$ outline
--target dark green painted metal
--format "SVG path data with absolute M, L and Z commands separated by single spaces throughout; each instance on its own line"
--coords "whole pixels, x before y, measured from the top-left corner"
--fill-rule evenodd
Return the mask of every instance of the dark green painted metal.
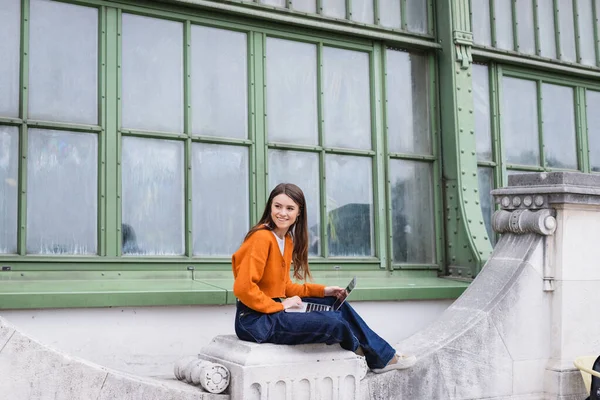
M 517 12 L 518 12 L 516 4 L 517 0 L 512 0 L 512 5 L 511 9 L 513 34 L 513 48 L 515 51 L 519 51 L 520 47 L 519 42 L 518 27 L 518 23 Z
M 257 119 L 255 98 L 256 94 L 255 73 L 255 59 L 256 57 L 254 43 L 254 34 L 248 31 L 247 36 L 247 56 L 248 86 L 247 92 L 248 98 L 248 120 L 247 124 L 248 128 L 248 137 L 244 142 L 248 147 L 248 160 L 249 164 L 248 168 L 249 206 L 249 223 L 252 224 L 259 219 L 259 213 L 258 206 L 256 202 L 257 195 L 256 178 L 256 158 L 253 145 L 256 137 L 256 119 Z
M 547 167 L 544 146 L 543 106 L 543 102 L 542 83 L 540 80 L 536 80 L 537 104 L 537 111 L 538 133 L 539 154 L 540 158 L 540 165 L 545 168 Z
M 191 71 L 191 47 L 192 43 L 191 34 L 191 25 L 188 20 L 184 24 L 183 52 L 184 64 L 184 131 L 187 136 L 184 149 L 184 164 L 185 198 L 186 198 L 184 215 L 185 225 L 185 254 L 190 258 L 193 254 L 193 221 L 192 217 L 193 201 L 193 168 L 191 130 L 192 125 L 191 98 L 191 84 L 192 80 Z
M 381 83 L 383 79 L 383 71 L 382 58 L 384 54 L 381 44 L 375 44 L 372 52 L 369 57 L 370 61 L 371 122 L 372 144 L 375 155 L 372 159 L 373 177 L 373 202 L 374 232 L 373 243 L 374 255 L 380 259 L 380 268 L 385 269 L 391 269 L 391 256 L 388 263 L 389 248 L 388 241 L 383 233 L 387 231 L 386 226 L 390 225 L 385 205 L 386 203 L 386 185 L 387 179 L 385 163 L 385 149 L 386 131 L 383 120 L 382 89 Z
M 444 250 L 443 252 L 445 239 L 444 234 L 444 207 L 443 196 L 444 194 L 442 185 L 443 177 L 443 164 L 441 160 L 441 147 L 442 143 L 440 131 L 440 100 L 438 88 L 438 80 L 439 72 L 435 55 L 429 54 L 429 69 L 431 85 L 429 87 L 430 115 L 431 138 L 432 144 L 432 151 L 434 159 L 433 166 L 433 192 L 434 206 L 435 256 L 438 270 L 442 274 L 446 263 L 446 255 Z
M 582 63 L 580 38 L 579 25 L 578 1 L 579 0 L 572 0 L 572 13 L 574 21 L 574 29 L 576 57 L 577 63 Z
M 401 2 L 401 24 L 402 30 L 407 31 L 408 31 L 407 18 L 406 13 L 407 15 L 406 9 L 407 11 L 407 4 L 406 6 L 407 0 L 400 0 Z
M 257 217 L 260 217 L 263 208 L 267 201 L 268 190 L 267 163 L 267 147 L 266 142 L 267 128 L 267 114 L 265 93 L 266 85 L 266 70 L 265 66 L 266 62 L 266 35 L 254 32 L 254 62 L 255 96 L 255 108 L 256 112 L 255 127 L 255 142 L 254 153 L 255 159 L 254 182 L 256 189 Z M 253 224 L 258 221 L 252 221 Z
M 106 77 L 105 81 L 106 91 L 106 112 L 104 129 L 105 139 L 105 206 L 106 213 L 105 224 L 105 255 L 109 257 L 117 257 L 120 253 L 119 239 L 116 234 L 120 218 L 120 209 L 117 200 L 117 192 L 120 185 L 118 161 L 120 161 L 118 135 L 120 103 L 117 99 L 120 95 L 119 84 L 119 68 L 120 64 L 119 47 L 119 38 L 118 38 L 120 14 L 116 8 L 106 7 Z
M 98 108 L 99 124 L 102 128 L 98 138 L 98 200 L 97 204 L 98 212 L 97 229 L 98 247 L 97 254 L 101 256 L 106 256 L 106 228 L 105 224 L 106 218 L 106 122 L 106 7 L 102 6 L 99 9 L 99 30 L 98 34 L 99 42 L 99 51 L 98 58 L 99 62 L 98 69 L 98 91 L 99 95 L 98 104 Z
M 558 1 L 560 0 L 555 0 L 553 1 L 554 5 L 554 18 L 555 34 L 556 54 L 558 59 L 562 59 L 561 47 L 560 40 L 560 32 L 559 11 L 559 6 Z
M 472 41 L 470 32 L 469 15 L 465 5 L 467 0 L 458 0 L 448 4 L 440 2 L 437 12 L 438 33 L 444 37 L 452 37 L 453 41 L 443 42 L 444 50 L 439 56 L 441 96 L 440 102 L 444 107 L 441 111 L 441 121 L 445 128 L 442 145 L 444 160 L 444 173 L 446 205 L 446 241 L 447 262 L 451 274 L 473 276 L 477 274 L 491 251 L 491 246 L 486 233 L 479 201 L 477 173 L 476 141 L 474 133 L 470 52 Z
M 501 84 L 499 80 L 500 75 L 496 64 L 492 63 L 489 67 L 490 106 L 492 143 L 493 157 L 496 163 L 493 176 L 494 184 L 495 188 L 503 187 L 504 158 L 503 153 L 502 138 L 500 132 L 501 128 L 500 117 L 500 101 L 501 97 L 500 90 Z
M 20 148 L 18 186 L 19 190 L 18 199 L 18 220 L 17 243 L 17 253 L 21 255 L 26 255 L 26 243 L 27 239 L 26 235 L 27 217 L 27 165 L 28 131 L 27 123 L 28 115 L 28 108 L 29 62 L 29 18 L 30 14 L 29 4 L 29 0 L 22 0 L 21 5 L 22 9 L 21 16 L 21 39 L 20 74 L 20 115 L 23 123 L 20 127 L 19 150 Z
M 598 29 L 599 21 L 599 15 L 600 11 L 598 8 L 598 4 L 595 0 L 592 3 L 593 18 L 594 40 L 595 46 L 596 62 L 596 66 L 600 66 L 600 33 Z
M 345 0 L 346 15 L 346 19 L 349 21 L 352 21 L 352 0 Z
M 540 31 L 540 23 L 538 13 L 539 15 L 539 8 L 538 1 L 540 0 L 533 0 L 534 22 L 534 31 L 535 49 L 535 53 L 539 56 L 541 56 L 541 52 Z
M 388 139 L 389 135 L 388 116 L 387 108 L 389 101 L 387 97 L 388 67 L 386 53 L 389 50 L 382 46 L 381 56 L 381 76 L 382 74 L 381 85 L 382 97 L 384 106 L 382 107 L 383 125 L 383 132 L 384 136 L 382 145 L 384 156 L 384 177 L 386 222 L 385 229 L 385 249 L 389 259 L 386 267 L 391 270 L 394 268 L 393 246 L 393 229 L 391 220 L 392 212 L 391 189 L 390 164 L 392 156 L 389 150 L 389 144 Z
M 574 107 L 576 127 L 576 141 L 577 147 L 578 169 L 583 172 L 589 172 L 590 170 L 587 137 L 588 139 L 588 130 L 586 117 L 587 113 L 585 89 L 577 86 L 574 90 Z
M 374 24 L 380 26 L 380 7 L 379 0 L 373 0 L 374 8 Z
M 490 24 L 491 42 L 493 47 L 497 47 L 496 21 L 495 10 L 495 1 L 504 1 L 502 0 L 489 0 L 490 18 Z
M 321 238 L 320 243 L 321 256 L 327 258 L 329 254 L 328 251 L 327 208 L 326 175 L 327 177 L 326 164 L 326 154 L 323 148 L 325 142 L 324 121 L 324 115 L 323 110 L 325 102 L 324 101 L 323 51 L 323 44 L 319 43 L 317 47 L 317 101 L 318 107 L 317 111 L 318 115 L 318 134 L 320 150 L 319 155 L 319 162 L 320 178 L 319 182 L 321 211 L 320 212 L 320 234 Z
M 391 158 L 400 158 L 409 160 L 422 161 L 435 161 L 438 157 L 435 155 L 414 154 L 408 153 L 394 153 L 390 152 L 388 153 Z M 435 109 L 435 104 L 430 104 L 431 110 Z M 434 151 L 436 150 L 435 146 L 433 146 Z M 430 113 L 433 114 L 435 113 Z
M 435 31 L 434 10 L 434 3 L 433 5 L 434 0 L 428 0 L 427 2 L 428 22 L 428 34 L 432 36 L 433 37 L 435 37 Z

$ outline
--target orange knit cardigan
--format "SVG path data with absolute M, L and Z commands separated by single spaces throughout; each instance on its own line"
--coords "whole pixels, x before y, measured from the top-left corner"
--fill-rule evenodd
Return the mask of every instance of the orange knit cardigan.
M 232 256 L 232 267 L 234 278 L 233 290 L 236 297 L 245 305 L 256 311 L 269 314 L 284 310 L 283 304 L 272 300 L 276 298 L 297 296 L 304 297 L 324 297 L 324 285 L 308 283 L 302 284 L 294 284 L 290 278 L 290 270 L 293 247 L 293 243 L 290 235 L 286 235 L 284 252 L 283 257 L 273 232 L 265 228 L 257 231 L 250 236 Z

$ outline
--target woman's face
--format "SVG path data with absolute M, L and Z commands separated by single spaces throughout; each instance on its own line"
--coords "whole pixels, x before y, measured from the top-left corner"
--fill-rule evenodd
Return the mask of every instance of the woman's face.
M 286 234 L 290 227 L 296 220 L 299 214 L 299 206 L 288 196 L 282 193 L 274 197 L 271 206 L 271 217 L 276 226 L 275 232 L 281 236 Z

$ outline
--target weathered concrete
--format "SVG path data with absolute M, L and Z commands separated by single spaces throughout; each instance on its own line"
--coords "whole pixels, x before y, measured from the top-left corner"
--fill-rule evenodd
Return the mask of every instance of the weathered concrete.
M 203 392 L 198 388 L 172 380 L 162 380 L 137 377 L 105 368 L 54 350 L 21 333 L 0 317 L 0 390 L 1 398 L 13 400 L 72 400 L 76 399 L 113 400 L 209 400 L 228 399 L 229 395 L 219 395 Z

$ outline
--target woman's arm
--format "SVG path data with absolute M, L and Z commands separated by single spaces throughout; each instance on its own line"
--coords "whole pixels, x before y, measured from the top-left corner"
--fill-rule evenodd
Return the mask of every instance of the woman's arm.
M 301 297 L 325 297 L 325 286 L 320 284 L 311 283 L 297 284 L 292 282 L 288 274 L 286 274 L 286 286 L 285 291 L 286 297 L 298 296 Z

